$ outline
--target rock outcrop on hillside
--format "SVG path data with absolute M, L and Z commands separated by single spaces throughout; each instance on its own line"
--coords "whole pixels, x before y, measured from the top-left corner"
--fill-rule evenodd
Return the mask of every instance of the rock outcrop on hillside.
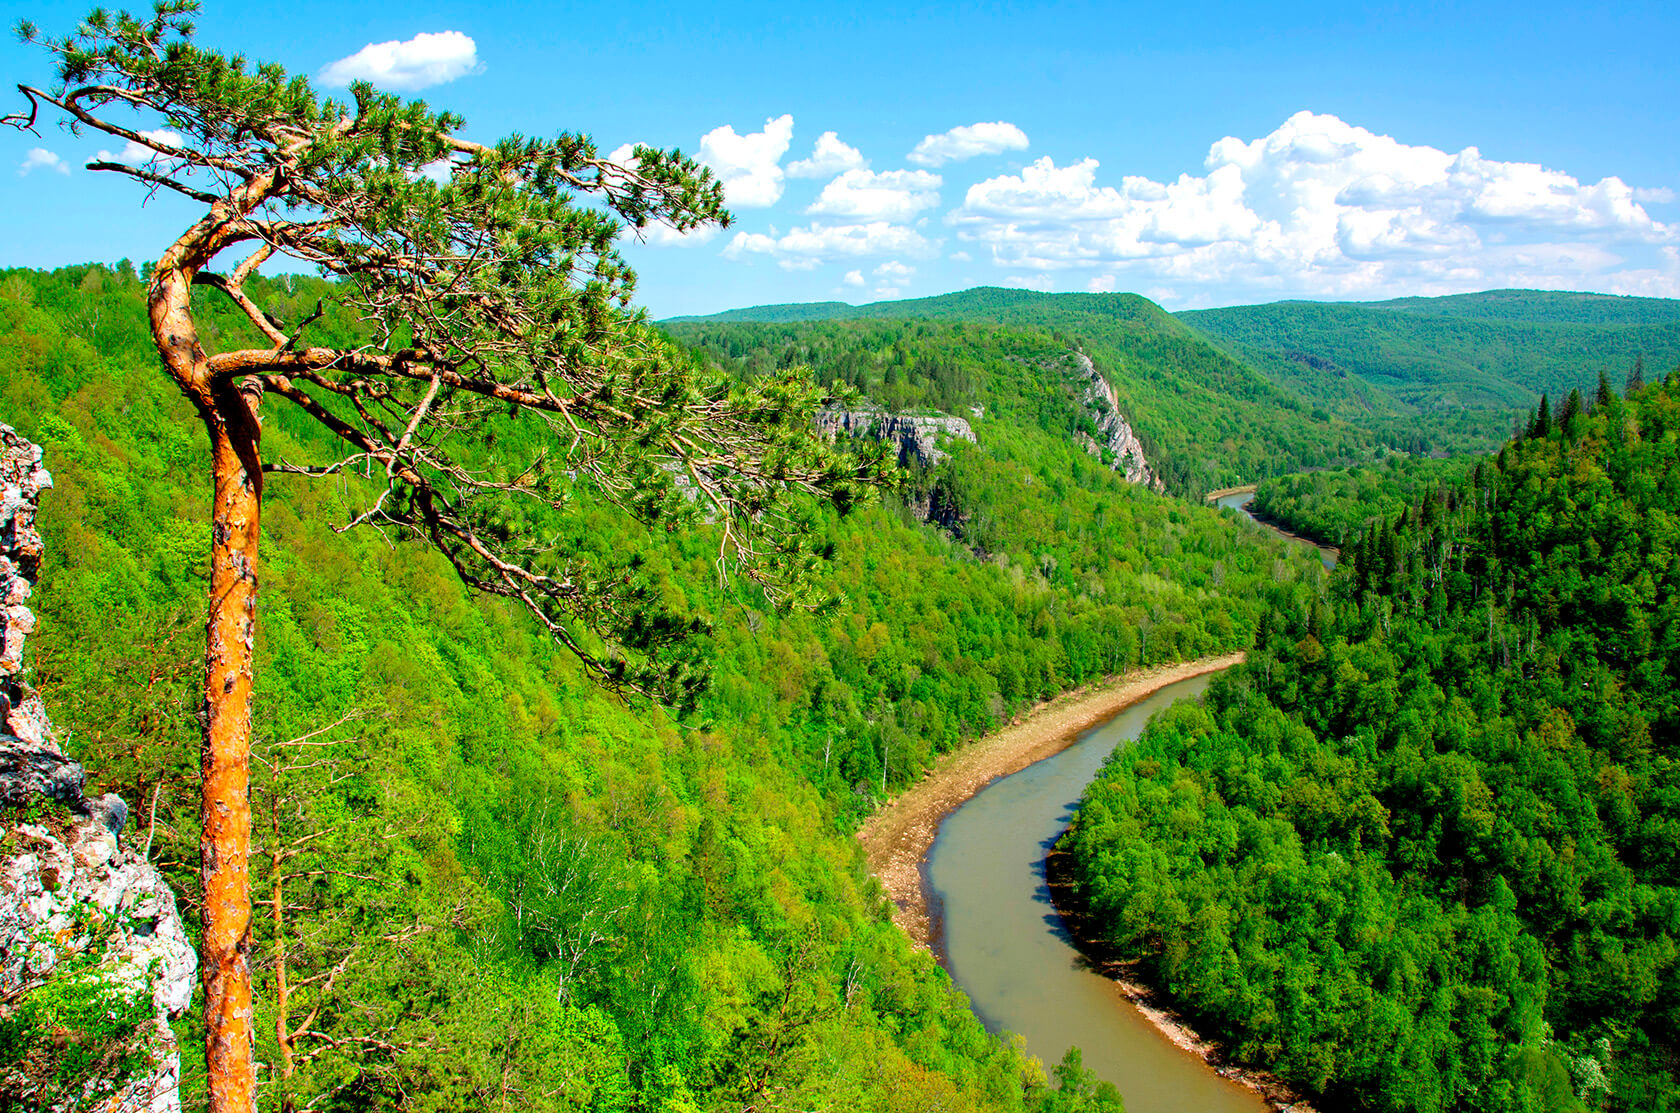
M 197 961 L 184 933 L 173 893 L 143 855 L 122 844 L 128 808 L 116 795 L 86 799 L 84 770 L 60 751 L 44 707 L 23 679 L 22 650 L 35 621 L 28 604 L 44 550 L 35 523 L 37 498 L 51 483 L 39 448 L 0 423 L 0 1023 L 22 1038 L 22 1051 L 0 1062 L 0 1108 L 44 1109 L 96 1108 L 105 1113 L 179 1113 L 179 1050 L 167 1021 L 188 1007 Z M 93 1063 L 67 1082 L 61 1069 L 74 1052 L 91 1052 Z
M 925 467 L 933 467 L 949 455 L 938 446 L 943 439 L 952 438 L 978 443 L 967 420 L 950 416 L 917 416 L 889 413 L 882 410 L 828 410 L 817 414 L 816 425 L 820 431 L 831 438 L 842 433 L 855 437 L 866 436 L 895 445 L 901 466 L 913 460 Z
M 1086 450 L 1099 457 L 1105 449 L 1112 453 L 1111 469 L 1123 472 L 1128 481 L 1135 484 L 1143 484 L 1156 491 L 1164 491 L 1164 483 L 1156 474 L 1147 459 L 1141 442 L 1120 409 L 1116 392 L 1084 352 L 1075 352 L 1075 373 L 1086 382 L 1083 400 L 1097 427 L 1100 436 L 1094 440 L 1085 436 Z

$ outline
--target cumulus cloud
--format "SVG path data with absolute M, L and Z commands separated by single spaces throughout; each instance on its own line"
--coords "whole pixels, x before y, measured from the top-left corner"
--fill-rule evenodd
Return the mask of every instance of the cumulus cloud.
M 19 176 L 26 175 L 36 170 L 48 170 L 67 175 L 70 171 L 69 165 L 56 153 L 41 147 L 30 148 L 25 158 L 20 165 Z
M 716 173 L 723 185 L 727 204 L 733 207 L 769 207 L 781 198 L 784 186 L 784 172 L 780 163 L 790 144 L 793 131 L 793 117 L 785 114 L 779 117 L 767 119 L 762 131 L 742 135 L 736 133 L 731 125 L 724 125 L 710 131 L 701 139 L 699 159 Z
M 96 161 L 115 162 L 138 167 L 156 160 L 170 161 L 152 147 L 134 140 L 128 140 L 120 151 L 116 152 L 101 149 L 96 156 Z M 166 128 L 140 131 L 143 138 L 164 146 L 174 148 L 182 148 L 186 140 L 178 133 Z
M 940 135 L 929 135 L 923 138 L 908 156 L 909 161 L 919 166 L 938 167 L 945 163 L 1012 150 L 1022 150 L 1028 147 L 1028 138 L 1021 129 L 1010 123 L 998 121 L 956 127 Z
M 878 280 L 874 292 L 878 297 L 895 298 L 901 296 L 910 279 L 915 273 L 915 268 L 893 259 L 873 269 L 872 273 Z
M 943 181 L 939 175 L 923 170 L 903 170 L 876 172 L 865 169 L 852 169 L 841 174 L 825 186 L 807 212 L 861 221 L 903 221 L 911 219 L 917 212 L 939 205 L 938 190 Z
M 330 87 L 345 87 L 358 80 L 365 80 L 382 89 L 398 91 L 413 91 L 448 82 L 479 71 L 475 40 L 463 33 L 450 30 L 441 32 L 422 32 L 407 40 L 368 44 L 354 54 L 329 64 L 320 73 L 320 82 Z
M 784 235 L 738 232 L 722 252 L 727 258 L 738 259 L 751 255 L 764 255 L 774 258 L 783 269 L 809 270 L 835 258 L 888 255 L 922 258 L 932 254 L 936 247 L 915 229 L 882 221 L 837 225 L 813 225 L 795 228 Z
M 841 141 L 835 131 L 826 131 L 815 142 L 810 158 L 790 163 L 786 168 L 787 175 L 794 178 L 826 178 L 850 170 L 867 168 L 868 163 L 859 150 Z
M 1171 183 L 1124 175 L 1117 186 L 1099 183 L 1094 158 L 1063 166 L 1043 157 L 1018 172 L 977 182 L 947 219 L 962 239 L 990 249 L 995 263 L 1039 276 L 1075 268 L 1101 272 L 1083 283 L 1093 289 L 1121 274 L 1133 288 L 1163 282 L 1175 290 L 1218 286 L 1243 295 L 1277 293 L 1341 296 L 1447 292 L 1499 285 L 1605 287 L 1622 270 L 1648 288 L 1680 293 L 1680 273 L 1665 248 L 1680 241 L 1676 227 L 1654 220 L 1643 206 L 1657 198 L 1612 176 L 1593 184 L 1536 164 L 1488 159 L 1474 146 L 1455 154 L 1378 135 L 1332 116 L 1301 112 L 1268 135 L 1248 142 L 1229 137 L 1212 144 L 1202 175 L 1183 174 Z
M 854 269 L 846 273 L 842 280 L 843 284 L 850 287 L 863 287 L 867 283 L 861 271 Z

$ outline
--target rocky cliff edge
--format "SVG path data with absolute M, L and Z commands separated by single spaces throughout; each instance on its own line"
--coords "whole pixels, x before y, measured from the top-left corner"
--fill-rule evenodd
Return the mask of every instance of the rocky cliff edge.
M 84 797 L 85 771 L 59 750 L 49 718 L 37 694 L 24 681 L 23 648 L 36 620 L 27 605 L 41 564 L 43 545 L 34 523 L 39 494 L 52 485 L 39 448 L 0 423 L 0 1108 L 117 1113 L 176 1113 L 180 1110 L 179 1049 L 168 1022 L 188 1007 L 197 961 L 183 931 L 173 893 L 143 855 L 124 843 L 128 807 L 115 795 Z

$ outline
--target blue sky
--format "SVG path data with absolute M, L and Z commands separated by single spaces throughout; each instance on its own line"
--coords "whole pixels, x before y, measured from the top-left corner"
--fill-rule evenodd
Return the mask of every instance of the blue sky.
M 222 4 L 210 1 L 200 19 L 200 43 L 279 62 L 325 84 L 361 73 L 466 115 L 471 138 L 586 130 L 606 152 L 637 141 L 703 154 L 724 175 L 736 225 L 680 243 L 660 234 L 627 249 L 641 276 L 639 299 L 657 317 L 770 302 L 914 297 L 987 284 L 1058 290 L 1137 290 L 1174 309 L 1301 297 L 1365 299 L 1518 285 L 1680 297 L 1680 5 L 1635 2 L 1597 10 L 1571 5 L 934 4 L 917 6 L 675 5 Z M 0 131 L 0 266 L 153 258 L 194 214 L 173 198 L 144 200 L 132 183 L 80 168 L 113 142 L 44 126 L 39 136 Z M 10 40 L 0 47 L 7 83 L 48 81 L 45 57 Z M 62 32 L 86 11 L 79 5 L 43 2 L 23 10 L 48 32 Z

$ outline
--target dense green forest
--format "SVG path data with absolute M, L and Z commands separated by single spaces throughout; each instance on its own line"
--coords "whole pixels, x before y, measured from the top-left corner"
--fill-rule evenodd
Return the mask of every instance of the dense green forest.
M 1059 363 L 1071 349 L 1086 353 L 1115 390 L 1121 411 L 1139 433 L 1152 464 L 1173 493 L 1193 498 L 1214 489 L 1300 469 L 1368 460 L 1384 445 L 1411 449 L 1416 439 L 1410 432 L 1353 425 L 1305 405 L 1293 391 L 1275 386 L 1247 365 L 1229 357 L 1148 300 L 1133 294 L 1044 294 L 1021 290 L 982 288 L 951 295 L 857 307 L 834 303 L 769 307 L 664 322 L 673 337 L 745 368 L 808 362 L 820 370 L 834 363 L 863 391 L 886 398 L 899 398 L 892 380 L 910 365 L 930 367 L 1010 358 Z M 987 403 L 983 389 L 947 380 L 932 398 L 914 399 L 963 415 L 962 405 Z
M 1350 538 L 1362 535 L 1374 520 L 1393 520 L 1405 506 L 1417 505 L 1437 486 L 1457 487 L 1468 477 L 1476 462 L 1475 456 L 1437 459 L 1394 454 L 1380 464 L 1280 476 L 1260 482 L 1249 509 L 1272 522 L 1324 544 L 1339 547 Z
M 1574 388 L 1589 390 L 1600 371 L 1608 371 L 1618 387 L 1639 361 L 1658 372 L 1680 364 L 1680 301 L 1603 295 L 1506 290 L 1439 298 L 1412 298 L 1372 303 L 1285 302 L 1179 313 L 1177 318 L 1266 374 L 1271 380 L 1345 420 L 1389 428 L 1408 425 L 1418 430 L 1418 443 L 1398 446 L 1419 454 L 1443 447 L 1455 452 L 1492 450 L 1513 432 L 1514 415 L 1531 407 L 1543 392 L 1561 398 Z
M 1136 747 L 1115 754 L 1081 807 L 1067 842 L 1077 860 L 1080 886 L 1114 942 L 1241 1060 L 1263 1065 L 1335 1107 L 1405 1110 L 1680 1110 L 1680 762 L 1680 371 L 1661 382 L 1541 421 L 1455 484 L 1412 483 L 1413 502 L 1349 540 L 1326 594 L 1279 589 L 1247 664 L 1217 681 L 1203 705 L 1182 704 L 1154 721 Z
M 286 940 L 289 1028 L 302 1031 L 287 1079 L 265 1071 L 265 1103 L 284 1090 L 300 1109 L 735 1109 L 767 1098 L 789 1108 L 1085 1109 L 1101 1095 L 1079 1070 L 1044 1073 L 983 1029 L 930 957 L 902 937 L 850 834 L 858 820 L 934 758 L 1041 698 L 1125 668 L 1244 647 L 1255 637 L 1267 589 L 1322 580 L 1317 563 L 1288 545 L 1261 543 L 1226 515 L 1135 489 L 1067 438 L 1073 395 L 1038 396 L 1062 369 L 1038 363 L 1049 341 L 988 332 L 988 348 L 950 347 L 951 363 L 908 361 L 894 382 L 905 403 L 984 399 L 978 439 L 896 497 L 827 522 L 831 583 L 845 598 L 832 617 L 776 613 L 749 583 L 717 581 L 715 537 L 654 538 L 580 496 L 569 545 L 625 563 L 673 613 L 719 616 L 702 644 L 715 680 L 687 717 L 607 697 L 519 611 L 467 592 L 441 557 L 364 530 L 337 533 L 358 493 L 358 477 L 273 477 L 267 490 L 253 800 L 259 1060 L 274 1065 L 278 939 Z M 197 881 L 196 769 L 208 499 L 201 428 L 155 362 L 138 275 L 128 265 L 0 272 L 0 417 L 43 445 L 57 484 L 41 506 L 47 544 L 31 675 L 94 784 L 130 800 L 145 843 L 191 912 Z M 328 299 L 315 330 L 352 334 L 320 279 L 255 279 L 248 286 L 277 320 L 296 323 Z M 249 342 L 249 323 L 207 294 L 196 309 L 211 341 Z M 283 459 L 316 433 L 277 407 L 265 425 L 265 451 Z M 912 506 L 940 491 L 963 506 L 958 539 L 920 522 Z

